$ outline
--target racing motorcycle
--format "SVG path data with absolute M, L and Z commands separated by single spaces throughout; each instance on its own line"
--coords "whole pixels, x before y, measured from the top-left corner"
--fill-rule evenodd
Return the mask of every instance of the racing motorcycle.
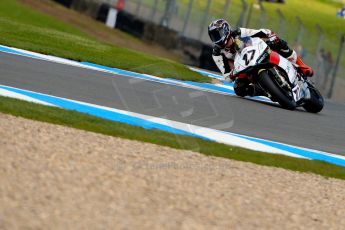
M 266 42 L 259 38 L 248 38 L 245 48 L 242 49 L 242 51 L 237 53 L 234 60 L 234 70 L 233 74 L 237 77 L 245 77 L 262 89 L 272 101 L 277 102 L 284 108 L 289 110 L 293 110 L 297 107 L 302 106 L 307 112 L 318 113 L 323 109 L 324 103 L 324 99 L 318 90 L 297 68 L 297 66 L 293 65 L 290 61 L 270 49 Z

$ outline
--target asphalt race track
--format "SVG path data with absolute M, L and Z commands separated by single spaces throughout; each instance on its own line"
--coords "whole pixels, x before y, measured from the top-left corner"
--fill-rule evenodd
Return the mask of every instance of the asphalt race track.
M 71 99 L 144 114 L 226 131 L 280 142 L 297 146 L 320 150 L 345 156 L 345 104 L 327 101 L 324 110 L 319 114 L 308 113 L 301 109 L 294 111 L 288 111 L 274 105 L 231 96 L 202 91 L 184 87 L 168 85 L 160 83 L 127 77 L 40 60 L 0 52 L 0 84 Z

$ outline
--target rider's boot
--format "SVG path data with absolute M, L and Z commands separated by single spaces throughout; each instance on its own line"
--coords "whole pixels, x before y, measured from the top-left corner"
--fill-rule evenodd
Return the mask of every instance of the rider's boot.
M 309 77 L 312 77 L 313 75 L 313 71 L 311 67 L 305 64 L 302 60 L 300 56 L 297 56 L 296 64 L 298 65 L 301 72 L 305 75 Z
M 293 50 L 291 56 L 289 57 L 288 58 L 289 61 L 298 65 L 299 70 L 306 76 L 310 77 L 313 76 L 313 72 L 312 68 L 304 63 L 299 55 Z

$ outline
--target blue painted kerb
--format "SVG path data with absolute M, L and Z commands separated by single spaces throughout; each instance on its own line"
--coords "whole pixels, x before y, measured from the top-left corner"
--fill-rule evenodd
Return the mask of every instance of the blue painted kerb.
M 156 129 L 165 131 L 179 135 L 184 135 L 193 136 L 205 139 L 205 137 L 193 134 L 193 133 L 173 128 L 167 125 L 163 125 L 128 115 L 95 107 L 90 105 L 87 105 L 56 97 L 24 90 L 16 89 L 10 87 L 0 86 L 1 88 L 24 95 L 67 109 L 74 110 L 86 113 L 110 120 L 111 120 L 141 127 L 148 129 Z M 263 144 L 293 153 L 305 157 L 316 160 L 320 160 L 345 167 L 345 160 L 335 157 L 310 150 L 308 150 L 284 144 L 261 139 L 249 137 L 237 134 L 229 133 L 228 134 L 240 137 L 252 141 Z M 151 78 L 142 74 L 132 72 L 114 68 L 83 62 L 82 64 L 118 73 L 118 74 L 147 79 Z M 193 85 L 224 92 L 233 93 L 232 90 L 220 88 L 219 87 L 208 84 L 189 82 L 183 82 Z M 35 58 L 41 59 L 40 57 L 22 52 L 0 45 L 0 51 Z

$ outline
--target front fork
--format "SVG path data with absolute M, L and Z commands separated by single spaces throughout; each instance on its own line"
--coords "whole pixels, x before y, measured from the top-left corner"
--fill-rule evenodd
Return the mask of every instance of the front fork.
M 274 75 L 277 82 L 280 86 L 283 89 L 288 93 L 290 97 L 294 99 L 294 100 L 298 105 L 302 105 L 305 100 L 310 98 L 310 92 L 309 90 L 307 81 L 303 76 L 296 72 L 296 76 L 293 78 L 293 82 L 289 82 L 292 76 L 286 77 L 283 75 L 277 67 L 275 67 L 269 70 Z
M 307 81 L 304 77 L 299 74 L 298 75 L 295 80 L 294 85 L 295 85 L 292 89 L 293 94 L 296 102 L 298 103 L 296 104 L 302 105 L 306 100 L 310 99 L 311 95 L 310 94 L 309 86 Z
M 282 87 L 284 87 L 287 89 L 291 88 L 290 89 L 290 93 L 291 92 L 294 99 L 297 104 L 301 104 L 306 100 L 310 99 L 310 93 L 307 81 L 303 76 L 291 62 L 285 58 L 279 55 L 278 56 L 278 61 L 274 64 L 277 64 L 280 68 L 284 70 L 287 75 L 287 77 L 282 76 L 279 71 L 275 68 L 274 68 L 277 74 L 278 78 L 278 82 L 280 81 Z M 270 56 L 270 60 L 274 61 L 274 57 L 278 55 L 276 54 L 272 54 L 272 59 Z M 287 86 L 289 85 L 290 87 Z

